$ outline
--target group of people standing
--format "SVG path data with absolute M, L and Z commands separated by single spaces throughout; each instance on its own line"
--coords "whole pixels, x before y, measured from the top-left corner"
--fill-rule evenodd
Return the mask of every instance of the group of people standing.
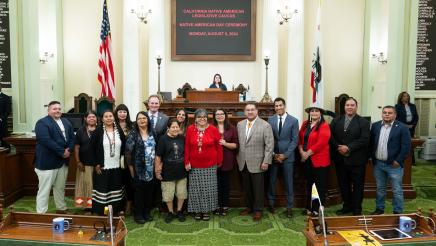
M 57 212 L 62 213 L 67 212 L 64 196 L 69 157 L 73 152 L 77 164 L 75 204 L 97 214 L 103 214 L 106 206 L 112 205 L 114 213 L 124 212 L 133 214 L 135 222 L 142 224 L 152 220 L 151 208 L 165 203 L 168 210 L 165 220 L 169 224 L 174 218 L 184 222 L 184 204 L 187 199 L 187 211 L 194 214 L 196 220 L 210 220 L 210 212 L 220 215 L 226 215 L 229 208 L 230 173 L 236 165 L 241 173 L 246 205 L 239 215 L 251 215 L 254 221 L 261 221 L 264 204 L 264 180 L 268 181 L 266 194 L 269 212 L 274 213 L 276 204 L 276 182 L 279 169 L 283 169 L 284 186 L 287 200 L 285 214 L 289 218 L 293 217 L 294 196 L 293 177 L 295 162 L 300 158 L 305 171 L 307 200 L 305 213 L 318 211 L 319 202 L 312 204 L 310 193 L 314 183 L 317 187 L 321 203 L 325 204 L 328 173 L 331 158 L 335 164 L 344 207 L 337 214 L 361 214 L 365 168 L 369 156 L 374 166 L 374 174 L 377 184 L 376 214 L 383 214 L 387 180 L 392 181 L 394 213 L 401 213 L 403 209 L 402 180 L 404 161 L 409 152 L 411 139 L 408 127 L 416 125 L 409 115 L 413 110 L 413 106 L 405 106 L 407 124 L 403 124 L 395 119 L 399 110 L 392 106 L 385 106 L 382 111 L 382 120 L 374 123 L 370 129 L 370 122 L 357 114 L 358 102 L 353 98 L 346 99 L 345 114 L 333 119 L 330 125 L 324 119 L 324 109 L 317 107 L 307 107 L 308 119 L 299 127 L 298 120 L 286 112 L 286 101 L 282 98 L 275 98 L 274 103 L 275 114 L 266 121 L 258 117 L 257 104 L 248 102 L 243 110 L 246 117 L 235 126 L 231 124 L 226 111 L 221 109 L 213 111 L 213 123 L 208 121 L 208 111 L 198 108 L 194 114 L 194 124 L 188 125 L 187 111 L 181 109 L 176 112 L 176 117 L 171 119 L 159 111 L 160 103 L 158 96 L 153 95 L 148 98 L 148 111 L 136 113 L 135 121 L 131 123 L 129 109 L 123 104 L 118 105 L 114 111 L 104 111 L 98 125 L 96 112 L 90 111 L 85 116 L 85 125 L 74 134 L 70 123 L 61 117 L 61 103 L 54 101 L 49 103 L 47 116 L 38 121 L 35 128 L 37 142 L 35 168 L 39 181 L 37 200 L 37 213 L 46 213 L 48 206 L 48 198 L 52 186 Z M 177 197 L 177 203 L 172 202 Z

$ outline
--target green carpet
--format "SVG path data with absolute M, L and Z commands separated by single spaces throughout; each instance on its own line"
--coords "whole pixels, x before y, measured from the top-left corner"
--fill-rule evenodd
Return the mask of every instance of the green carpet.
M 165 224 L 163 216 L 154 211 L 154 221 L 143 225 L 138 225 L 134 223 L 132 217 L 127 217 L 126 222 L 129 232 L 127 239 L 127 245 L 142 245 L 146 246 L 161 245 L 205 245 L 209 246 L 242 245 L 305 245 L 305 238 L 301 232 L 305 225 L 305 216 L 299 216 L 301 209 L 296 209 L 294 213 L 296 216 L 292 219 L 288 219 L 283 216 L 283 208 L 277 211 L 274 215 L 266 212 L 262 221 L 258 223 L 253 222 L 250 216 L 239 216 L 240 209 L 231 209 L 228 215 L 224 217 L 213 216 L 209 222 L 197 222 L 191 217 L 187 217 L 186 222 L 181 223 L 175 220 L 170 224 Z M 405 213 L 416 212 L 417 208 L 422 208 L 425 213 L 430 208 L 436 208 L 436 163 L 432 163 L 423 161 L 419 161 L 417 166 L 413 166 L 412 182 L 419 198 L 405 201 Z M 32 197 L 25 197 L 14 203 L 14 208 L 18 211 L 24 211 L 35 212 L 35 199 Z M 365 199 L 363 205 L 364 213 L 368 214 L 374 210 L 375 204 L 374 199 Z M 337 205 L 326 208 L 327 216 L 334 216 L 334 212 L 342 206 Z M 54 212 L 54 204 L 51 198 L 49 206 L 49 212 Z M 390 200 L 388 200 L 386 212 L 392 212 Z M 71 208 L 73 203 L 72 199 L 68 199 L 68 204 Z M 74 212 L 79 210 L 72 209 Z

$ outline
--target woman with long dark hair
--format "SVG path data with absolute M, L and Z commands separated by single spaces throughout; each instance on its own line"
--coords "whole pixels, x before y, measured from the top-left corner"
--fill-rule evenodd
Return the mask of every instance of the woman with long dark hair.
M 312 185 L 315 184 L 320 198 L 320 202 L 325 205 L 328 170 L 330 163 L 329 143 L 330 135 L 330 127 L 323 117 L 324 110 L 318 107 L 310 107 L 305 110 L 309 115 L 308 120 L 304 121 L 299 133 L 299 144 L 298 148 L 301 156 L 301 160 L 304 166 L 307 181 L 306 184 L 306 210 L 303 211 L 306 215 L 308 210 L 314 213 L 318 213 L 319 202 L 312 203 L 311 197 Z
M 77 164 L 76 178 L 75 189 L 75 206 L 84 208 L 89 213 L 92 206 L 92 192 L 93 186 L 92 182 L 93 166 L 93 162 L 92 158 L 93 154 L 91 146 L 91 136 L 96 128 L 97 122 L 97 116 L 96 112 L 91 110 L 84 114 L 84 124 L 76 133 L 74 153 L 75 160 Z
M 185 136 L 187 127 L 188 127 L 188 117 L 185 109 L 178 109 L 176 112 L 176 119 L 179 125 L 180 131 L 179 129 L 179 134 Z
M 213 78 L 213 82 L 212 83 L 209 87 L 210 88 L 219 88 L 223 91 L 227 91 L 227 89 L 226 85 L 222 82 L 222 78 L 220 74 L 215 74 Z
M 123 132 L 126 137 L 128 136 L 133 127 L 133 123 L 131 120 L 129 111 L 128 107 L 124 104 L 120 104 L 115 108 L 115 112 L 114 114 L 115 118 L 115 122 L 119 125 Z M 133 188 L 130 181 L 130 174 L 126 164 L 124 162 L 124 157 L 121 160 L 121 167 L 123 170 L 123 181 L 125 186 L 126 196 L 125 213 L 129 216 L 131 213 L 132 206 L 133 200 Z
M 152 133 L 152 128 L 150 119 L 146 112 L 142 111 L 136 115 L 136 123 L 133 128 L 128 137 L 126 143 L 125 160 L 128 165 L 134 188 L 134 219 L 136 223 L 143 224 L 153 220 L 150 212 L 152 207 L 153 199 L 154 173 L 155 149 L 156 143 L 154 135 Z
M 124 152 L 125 136 L 121 128 L 116 124 L 114 114 L 112 111 L 107 110 L 102 113 L 102 124 L 96 128 L 95 132 L 91 135 L 91 144 L 93 152 L 94 167 L 93 180 L 92 208 L 94 213 L 104 215 L 104 208 L 109 205 L 112 205 L 114 214 L 117 214 L 124 209 L 124 186 L 122 174 L 122 170 L 120 164 L 120 159 Z
M 218 203 L 219 207 L 215 214 L 220 215 L 226 215 L 228 211 L 229 207 L 230 176 L 232 170 L 237 163 L 236 160 L 236 151 L 238 147 L 238 134 L 235 126 L 230 123 L 226 111 L 219 109 L 214 112 L 213 117 L 215 126 L 218 130 L 221 136 L 220 143 L 223 148 L 223 161 L 221 167 L 218 168 Z
M 417 110 L 416 105 L 410 102 L 410 96 L 405 90 L 398 95 L 397 103 L 395 106 L 395 110 L 396 108 L 397 115 L 396 119 L 401 122 L 405 124 L 409 129 L 410 134 L 412 138 L 414 137 L 415 133 L 415 129 L 419 119 L 417 112 Z

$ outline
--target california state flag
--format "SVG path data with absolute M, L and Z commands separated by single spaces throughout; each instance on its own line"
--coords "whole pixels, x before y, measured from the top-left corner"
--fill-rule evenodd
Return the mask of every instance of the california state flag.
M 314 36 L 313 53 L 312 63 L 311 68 L 311 78 L 310 85 L 312 89 L 312 100 L 311 102 L 313 106 L 323 107 L 323 97 L 322 68 L 321 37 L 321 27 L 320 23 L 321 15 L 321 2 L 319 2 L 317 13 L 317 17 Z

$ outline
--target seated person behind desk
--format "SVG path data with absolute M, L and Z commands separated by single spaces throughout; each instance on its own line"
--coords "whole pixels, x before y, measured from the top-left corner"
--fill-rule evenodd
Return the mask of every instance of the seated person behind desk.
M 211 88 L 219 88 L 223 91 L 227 91 L 227 87 L 222 82 L 222 78 L 220 74 L 215 74 L 214 76 L 213 83 L 208 87 Z

